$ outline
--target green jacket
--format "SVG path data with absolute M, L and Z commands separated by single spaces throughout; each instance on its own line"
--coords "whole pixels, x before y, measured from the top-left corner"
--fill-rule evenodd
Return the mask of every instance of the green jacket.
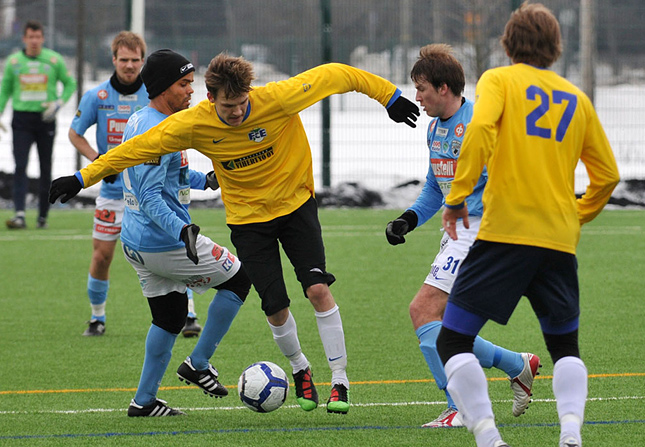
M 7 59 L 0 89 L 0 115 L 3 111 L 9 99 L 11 99 L 14 111 L 41 112 L 46 108 L 43 104 L 59 99 L 58 92 L 58 81 L 62 82 L 64 89 L 61 96 L 63 103 L 68 101 L 76 89 L 77 85 L 76 80 L 70 75 L 60 54 L 44 47 L 37 57 L 29 57 L 22 51 L 10 55 Z

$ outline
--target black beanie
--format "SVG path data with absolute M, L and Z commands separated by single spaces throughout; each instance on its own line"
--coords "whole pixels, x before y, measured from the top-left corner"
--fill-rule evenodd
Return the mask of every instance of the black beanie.
M 141 77 L 147 89 L 149 99 L 155 98 L 177 81 L 189 73 L 195 71 L 193 64 L 183 56 L 169 49 L 161 49 L 149 55 L 141 72 Z

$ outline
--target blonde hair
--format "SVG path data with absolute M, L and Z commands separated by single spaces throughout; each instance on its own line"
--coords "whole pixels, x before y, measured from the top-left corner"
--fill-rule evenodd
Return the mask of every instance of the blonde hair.
M 142 58 L 145 57 L 146 49 L 146 44 L 143 38 L 139 35 L 135 33 L 128 31 L 122 31 L 117 34 L 113 40 L 111 46 L 112 56 L 116 58 L 119 47 L 124 47 L 134 52 L 140 49 Z

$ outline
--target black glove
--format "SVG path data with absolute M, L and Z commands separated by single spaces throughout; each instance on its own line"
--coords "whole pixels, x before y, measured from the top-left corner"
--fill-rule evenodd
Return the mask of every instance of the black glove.
M 197 265 L 199 261 L 196 246 L 196 242 L 197 236 L 200 230 L 200 227 L 194 224 L 190 224 L 183 227 L 180 234 L 180 239 L 185 243 L 187 256 L 193 263 Z
M 396 245 L 404 243 L 405 239 L 403 236 L 413 230 L 417 226 L 418 220 L 416 213 L 410 210 L 406 210 L 401 216 L 394 220 L 389 222 L 386 227 L 386 238 L 391 245 Z
M 214 171 L 210 171 L 206 176 L 206 180 L 205 189 L 209 188 L 215 191 L 220 188 L 219 187 L 219 183 L 215 174 Z
M 404 122 L 409 126 L 415 128 L 416 126 L 415 122 L 420 114 L 418 106 L 403 96 L 399 96 L 390 106 L 387 110 L 389 117 L 394 121 L 398 123 Z
M 75 175 L 62 177 L 52 181 L 49 193 L 49 201 L 52 205 L 61 196 L 61 203 L 65 203 L 78 194 L 82 188 L 81 183 Z
M 112 184 L 117 180 L 118 176 L 118 174 L 112 174 L 114 175 L 109 175 L 103 178 L 103 181 L 107 183 Z
M 109 175 L 103 178 L 103 181 L 107 183 L 112 184 L 117 180 L 118 176 L 118 174 L 111 174 L 113 175 Z M 100 154 L 92 161 L 96 161 L 102 155 Z

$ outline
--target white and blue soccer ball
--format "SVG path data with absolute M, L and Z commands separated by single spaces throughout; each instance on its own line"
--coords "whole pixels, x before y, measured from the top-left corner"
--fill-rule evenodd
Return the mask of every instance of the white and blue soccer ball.
M 279 408 L 285 401 L 287 397 L 289 388 L 289 380 L 284 370 L 274 363 L 266 361 L 263 361 L 254 363 L 246 368 L 242 373 L 238 382 L 238 391 L 241 401 L 249 408 L 254 411 L 264 413 L 270 412 Z

